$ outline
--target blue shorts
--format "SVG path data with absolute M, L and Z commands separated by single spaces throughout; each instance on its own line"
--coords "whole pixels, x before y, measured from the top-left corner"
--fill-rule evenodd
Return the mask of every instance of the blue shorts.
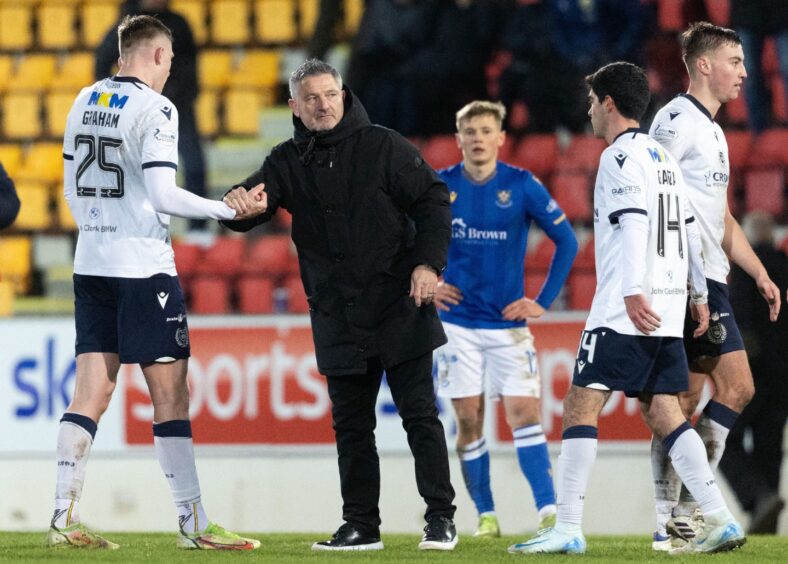
M 162 274 L 140 279 L 94 276 L 74 274 L 76 337 L 75 355 L 92 352 L 117 353 L 121 363 L 131 364 L 150 363 L 162 358 L 182 359 L 190 356 L 189 335 L 183 294 L 177 277 Z
M 685 319 L 684 336 L 685 347 L 688 360 L 691 363 L 703 357 L 717 357 L 727 353 L 744 349 L 744 344 L 735 319 L 733 309 L 730 303 L 727 283 L 723 284 L 713 280 L 707 279 L 707 283 L 709 292 L 708 301 L 710 316 L 709 328 L 706 333 L 697 339 L 692 336 L 698 325 L 691 317 L 688 303 Z
M 688 365 L 681 337 L 653 337 L 624 335 L 607 328 L 598 328 L 590 331 L 583 331 L 574 371 L 572 384 L 577 386 L 622 391 L 629 397 L 638 397 L 641 393 L 652 394 L 674 394 L 688 390 Z

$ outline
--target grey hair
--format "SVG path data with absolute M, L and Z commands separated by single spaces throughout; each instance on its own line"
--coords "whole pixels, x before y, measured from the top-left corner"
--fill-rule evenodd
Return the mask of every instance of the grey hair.
M 329 74 L 335 79 L 338 84 L 340 89 L 342 88 L 342 78 L 338 70 L 329 64 L 321 60 L 315 58 L 311 58 L 303 62 L 291 75 L 289 81 L 289 90 L 291 98 L 295 98 L 301 82 L 307 77 L 324 74 Z

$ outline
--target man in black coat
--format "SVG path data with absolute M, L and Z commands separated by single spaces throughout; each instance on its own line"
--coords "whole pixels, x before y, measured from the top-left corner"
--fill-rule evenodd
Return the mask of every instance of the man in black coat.
M 327 378 L 338 452 L 344 523 L 329 540 L 313 544 L 315 550 L 382 550 L 378 504 L 380 487 L 379 463 L 374 438 L 376 399 L 384 369 L 414 457 L 418 489 L 427 504 L 425 533 L 419 548 L 450 550 L 457 544 L 445 435 L 437 413 L 431 370 L 433 350 L 447 341 L 432 301 L 438 276 L 445 266 L 451 233 L 450 203 L 447 187 L 421 157 L 416 149 L 395 131 L 371 124 L 365 111 L 332 66 L 310 58 L 290 76 L 290 105 L 293 112 L 294 137 L 274 148 L 260 169 L 228 193 L 226 199 L 244 209 L 250 197 L 245 191 L 263 181 L 266 187 L 268 211 L 250 221 L 224 222 L 228 228 L 243 232 L 270 219 L 279 206 L 293 215 L 292 236 L 298 251 L 300 269 L 309 304 L 318 368 Z
M 20 201 L 17 195 L 14 184 L 2 165 L 0 163 L 0 229 L 7 227 L 13 223 L 19 213 L 20 207 Z

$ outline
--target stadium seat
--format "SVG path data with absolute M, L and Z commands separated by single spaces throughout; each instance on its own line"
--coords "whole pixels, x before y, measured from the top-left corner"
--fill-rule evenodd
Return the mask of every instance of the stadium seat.
M 231 306 L 230 286 L 228 281 L 222 278 L 208 275 L 209 276 L 198 276 L 189 283 L 189 293 L 192 313 L 201 314 L 225 314 L 230 312 Z
M 10 177 L 14 178 L 21 165 L 22 159 L 22 147 L 18 144 L 0 144 L 0 162 Z
M 302 41 L 307 41 L 312 37 L 317 19 L 319 8 L 319 0 L 299 0 L 299 30 Z
M 44 106 L 46 114 L 46 130 L 49 136 L 61 138 L 64 134 L 66 125 L 67 117 L 76 96 L 71 92 L 48 92 L 44 98 Z
M 573 264 L 574 269 L 595 271 L 595 246 L 593 237 L 589 237 L 584 243 L 581 243 L 580 248 Z
M 254 89 L 231 89 L 225 94 L 224 128 L 227 133 L 233 135 L 257 135 L 259 132 L 259 116 L 262 105 L 262 96 Z
M 50 194 L 47 185 L 40 182 L 18 181 L 15 183 L 21 205 L 19 213 L 14 224 L 15 228 L 23 230 L 42 230 L 49 229 L 52 225 L 52 221 L 50 211 Z
M 213 49 L 200 51 L 198 57 L 198 73 L 201 88 L 215 88 L 220 89 L 227 86 L 232 71 L 233 57 L 233 53 L 229 50 L 224 50 Z
M 95 48 L 100 43 L 112 27 L 119 21 L 120 9 L 119 3 L 115 1 L 90 0 L 82 3 L 80 9 L 81 31 L 81 42 L 83 47 L 88 48 Z
M 546 276 L 546 270 L 535 270 L 527 263 L 524 281 L 524 289 L 526 297 L 533 299 L 535 298 L 545 282 Z
M 6 94 L 2 101 L 3 131 L 4 136 L 11 139 L 26 139 L 38 137 L 42 133 L 41 104 L 40 98 L 37 94 L 18 93 L 14 94 Z
M 570 171 L 589 172 L 596 171 L 598 167 L 599 158 L 606 147 L 606 142 L 603 140 L 590 135 L 574 135 L 571 144 L 563 152 L 559 152 L 556 161 L 556 171 Z
M 710 21 L 716 25 L 725 27 L 729 27 L 730 17 L 730 0 L 705 0 L 705 7 Z
M 178 13 L 184 17 L 188 22 L 191 29 L 196 45 L 204 45 L 208 39 L 208 32 L 206 2 L 203 0 L 173 0 L 170 7 L 173 11 Z
M 213 245 L 205 250 L 202 258 L 195 271 L 200 274 L 219 275 L 226 277 L 232 277 L 239 273 L 245 258 L 245 239 L 242 237 L 228 237 L 227 236 L 217 238 Z
M 67 91 L 72 94 L 72 101 L 76 96 L 80 89 L 94 83 L 94 54 L 91 52 L 84 51 L 71 53 L 63 62 L 57 70 L 51 81 L 50 87 L 52 90 Z
M 516 165 L 531 171 L 539 178 L 544 179 L 553 173 L 558 152 L 558 143 L 555 135 L 551 134 L 533 134 L 524 137 L 516 147 L 514 153 L 513 160 Z
M 199 245 L 174 241 L 172 244 L 174 255 L 176 268 L 179 278 L 183 279 L 187 279 L 195 274 L 202 258 L 203 252 L 203 248 Z
M 677 32 L 682 31 L 685 27 L 683 8 L 684 0 L 658 0 L 658 13 L 657 13 L 659 29 L 665 32 Z
M 22 179 L 40 181 L 53 183 L 61 180 L 63 176 L 62 144 L 58 142 L 38 142 L 33 144 L 26 154 L 23 161 L 21 169 L 17 173 L 17 178 Z
M 249 12 L 246 0 L 214 0 L 210 5 L 211 37 L 214 43 L 218 45 L 243 45 L 249 42 L 251 36 L 249 28 Z
M 427 163 L 435 170 L 443 169 L 458 163 L 462 160 L 462 156 L 458 147 L 456 139 L 453 135 L 438 135 L 430 138 L 426 140 L 422 148 L 422 154 Z
M 745 179 L 745 206 L 747 212 L 759 210 L 768 212 L 779 219 L 782 215 L 784 210 L 784 168 L 770 168 L 768 169 L 756 169 L 747 172 Z
M 299 276 L 294 275 L 288 277 L 285 281 L 284 287 L 287 289 L 288 295 L 288 313 L 309 313 L 309 306 L 303 284 Z
M 775 41 L 773 37 L 767 37 L 764 43 L 761 64 L 764 75 L 768 76 L 780 73 L 779 72 L 779 59 Z
M 39 47 L 46 49 L 66 49 L 71 48 L 77 44 L 76 21 L 76 3 L 66 1 L 62 2 L 45 2 L 38 7 L 37 21 L 38 43 Z
M 4 55 L 0 55 L 0 92 L 4 92 L 7 88 L 12 76 L 14 67 L 14 61 L 12 56 L 6 54 Z
M 723 106 L 723 110 L 726 120 L 726 124 L 745 126 L 747 122 L 748 114 L 748 110 L 744 95 L 742 91 L 738 97 L 728 102 Z
M 788 164 L 788 128 L 778 128 L 765 131 L 756 137 L 750 157 L 749 164 L 752 166 L 768 166 L 773 165 L 784 166 Z
M 219 94 L 214 90 L 202 90 L 198 96 L 196 106 L 196 116 L 198 128 L 200 135 L 206 137 L 212 137 L 217 135 L 220 131 L 219 104 Z
M 297 39 L 296 17 L 293 0 L 256 0 L 254 5 L 255 17 L 255 37 L 258 42 L 266 44 L 285 44 L 293 42 Z
M 8 85 L 8 91 L 13 92 L 38 92 L 48 89 L 55 74 L 57 60 L 54 55 L 42 53 L 25 55 L 19 64 Z
M 364 0 L 345 0 L 344 5 L 344 31 L 347 36 L 355 36 L 358 29 L 361 18 L 364 8 Z
M 55 193 L 55 202 L 57 222 L 60 230 L 67 231 L 73 231 L 77 229 L 76 223 L 72 215 L 64 196 L 64 190 L 62 184 L 57 186 Z
M 33 3 L 9 3 L 0 3 L 0 49 L 7 50 L 26 50 L 31 48 L 33 44 L 33 12 L 32 14 Z
M 772 113 L 776 119 L 783 123 L 788 123 L 788 95 L 785 91 L 785 87 L 782 78 L 779 74 L 774 74 L 771 79 L 772 105 Z
M 278 83 L 279 77 L 280 55 L 277 51 L 271 50 L 252 49 L 246 51 L 230 78 L 229 83 L 232 88 L 256 88 L 273 89 Z
M 550 183 L 549 190 L 553 197 L 571 221 L 590 222 L 592 215 L 592 197 L 590 185 L 591 179 L 588 173 L 567 173 L 559 172 L 553 176 Z
M 0 262 L 0 278 L 9 281 L 13 284 L 15 294 L 23 294 L 27 292 L 29 287 L 32 261 L 32 245 L 31 238 L 27 236 L 17 235 L 5 235 L 0 238 L 0 256 L 2 259 Z
M 240 278 L 236 287 L 236 294 L 238 298 L 238 304 L 240 312 L 244 314 L 269 314 L 273 312 L 273 300 L 274 284 L 272 279 L 268 277 L 247 275 Z
M 542 271 L 546 272 L 550 266 L 555 249 L 555 245 L 549 237 L 543 234 L 534 247 L 529 247 L 529 251 L 526 257 L 526 271 Z
M 514 136 L 506 135 L 503 145 L 499 148 L 498 155 L 498 160 L 509 163 L 512 162 L 515 150 L 516 143 L 513 137 Z
M 266 235 L 252 243 L 241 270 L 249 275 L 266 275 L 272 277 L 277 277 L 292 273 L 293 246 L 289 235 Z
M 568 305 L 571 310 L 589 310 L 591 306 L 596 287 L 596 276 L 594 272 L 582 271 L 577 270 L 572 273 L 569 278 L 569 296 Z
M 746 166 L 750 155 L 753 141 L 752 134 L 746 130 L 729 130 L 725 135 L 729 151 L 729 159 L 731 170 L 740 169 Z

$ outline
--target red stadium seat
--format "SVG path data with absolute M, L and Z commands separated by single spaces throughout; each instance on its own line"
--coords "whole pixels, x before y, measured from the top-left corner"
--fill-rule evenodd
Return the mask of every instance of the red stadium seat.
M 216 276 L 198 276 L 190 283 L 191 303 L 192 312 L 198 314 L 224 314 L 230 312 L 230 286 L 227 280 Z
M 553 178 L 550 184 L 550 191 L 556 201 L 567 216 L 572 221 L 590 221 L 592 216 L 590 181 L 589 175 L 585 173 L 566 173 L 558 172 Z
M 503 145 L 499 149 L 498 156 L 498 160 L 506 162 L 510 162 L 513 156 L 515 148 L 515 142 L 513 137 L 506 135 Z
M 525 275 L 524 288 L 526 297 L 533 299 L 535 298 L 545 282 L 546 276 L 546 271 L 541 271 L 533 272 L 533 270 L 528 270 L 531 266 L 526 266 L 527 271 Z
M 755 140 L 749 163 L 752 166 L 785 166 L 788 162 L 788 128 L 766 130 L 760 134 Z
M 782 122 L 788 122 L 788 93 L 785 92 L 784 82 L 779 74 L 773 75 L 771 80 L 772 102 L 772 111 L 775 118 Z
M 737 98 L 730 101 L 724 105 L 724 113 L 728 124 L 746 125 L 748 114 L 748 110 L 744 95 L 742 90 Z
M 558 151 L 558 143 L 555 135 L 551 134 L 532 134 L 523 138 L 515 148 L 512 158 L 513 164 L 533 172 L 538 177 L 545 178 L 551 174 L 554 169 Z
M 573 137 L 570 146 L 564 151 L 559 153 L 556 162 L 556 171 L 570 171 L 591 172 L 597 170 L 600 156 L 606 146 L 606 142 L 603 140 L 590 135 L 578 135 Z
M 784 208 L 784 172 L 782 168 L 775 168 L 771 169 L 758 169 L 750 171 L 746 174 L 745 187 L 745 204 L 747 212 L 758 210 L 766 211 L 777 217 L 782 215 Z
M 571 274 L 569 280 L 569 308 L 573 310 L 586 310 L 590 309 L 593 298 L 596 288 L 596 276 L 594 272 L 580 271 L 576 271 Z
M 669 32 L 675 32 L 682 31 L 685 27 L 684 15 L 683 11 L 684 7 L 684 0 L 659 0 L 658 9 L 658 19 L 659 27 L 662 31 Z
M 196 271 L 202 274 L 209 274 L 218 276 L 231 277 L 239 273 L 243 264 L 245 253 L 245 239 L 241 237 L 221 237 L 216 239 L 215 243 L 204 252 L 203 259 L 198 265 Z
M 288 313 L 306 313 L 309 311 L 309 307 L 304 289 L 303 284 L 299 276 L 289 276 L 285 281 L 284 287 L 288 290 Z
M 775 41 L 773 37 L 770 37 L 765 40 L 763 48 L 762 60 L 761 63 L 764 74 L 768 76 L 779 73 L 779 59 Z
M 289 235 L 268 235 L 262 237 L 253 243 L 242 267 L 243 273 L 276 277 L 291 272 L 292 243 Z
M 705 0 L 705 7 L 710 21 L 716 25 L 725 27 L 729 27 L 730 15 L 730 0 Z
M 595 271 L 595 246 L 593 237 L 590 237 L 586 242 L 582 244 L 575 259 L 573 266 L 574 269 L 581 270 L 586 270 Z
M 274 284 L 272 278 L 261 276 L 242 276 L 238 282 L 236 288 L 236 293 L 238 297 L 239 312 L 247 314 L 261 314 L 272 313 L 273 309 L 273 296 Z
M 753 140 L 752 135 L 749 131 L 730 130 L 725 135 L 729 150 L 729 159 L 731 169 L 739 169 L 746 166 L 752 147 Z
M 443 135 L 430 138 L 425 141 L 422 150 L 422 155 L 427 162 L 433 169 L 437 170 L 449 167 L 460 162 L 462 158 L 456 139 L 453 135 Z
M 526 257 L 526 270 L 532 272 L 547 271 L 550 265 L 555 249 L 555 245 L 551 239 L 546 236 L 542 236 L 533 250 L 528 253 Z
M 185 243 L 173 242 L 172 245 L 175 257 L 176 269 L 180 278 L 188 278 L 196 272 L 202 256 L 203 249 L 200 245 Z

